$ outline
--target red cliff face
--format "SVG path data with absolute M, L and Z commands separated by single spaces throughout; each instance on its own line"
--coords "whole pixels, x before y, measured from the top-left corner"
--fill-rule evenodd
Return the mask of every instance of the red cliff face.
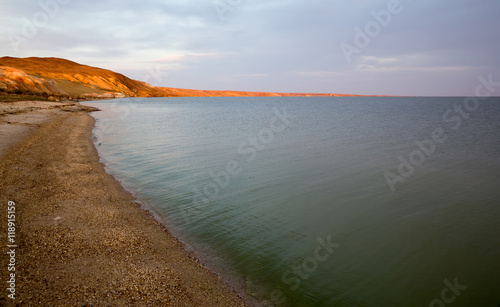
M 67 95 L 73 97 L 101 97 L 105 98 L 122 97 L 163 97 L 176 96 L 180 97 L 187 96 L 351 96 L 353 95 L 330 94 L 299 94 L 231 91 L 218 91 L 196 90 L 160 87 L 154 87 L 144 82 L 133 80 L 121 74 L 112 71 L 80 64 L 68 60 L 57 58 L 39 58 L 33 57 L 27 58 L 1 57 L 0 62 L 0 89 L 11 91 L 19 90 L 42 94 L 48 94 Z
M 83 96 L 132 97 L 161 95 L 162 93 L 155 91 L 154 87 L 142 82 L 132 80 L 123 75 L 107 70 L 79 64 L 71 61 L 55 58 L 20 58 L 4 57 L 0 59 L 0 87 L 12 90 L 18 89 L 23 90 L 30 90 L 36 93 L 59 94 L 63 94 L 71 96 Z
M 63 91 L 56 87 L 53 83 L 46 80 L 42 78 L 38 78 L 27 74 L 23 71 L 15 68 L 10 67 L 0 66 L 0 88 L 7 90 L 14 90 L 31 91 L 37 93 L 42 93 L 65 94 Z

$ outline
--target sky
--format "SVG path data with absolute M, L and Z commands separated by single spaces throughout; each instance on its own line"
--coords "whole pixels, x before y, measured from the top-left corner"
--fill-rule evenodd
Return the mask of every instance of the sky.
M 29 57 L 61 57 L 83 64 L 109 69 L 157 86 L 213 90 L 226 90 L 360 94 L 368 95 L 455 96 L 473 95 L 480 76 L 500 82 L 500 1 L 496 0 L 213 0 L 98 0 L 17 0 L 0 2 L 0 56 Z

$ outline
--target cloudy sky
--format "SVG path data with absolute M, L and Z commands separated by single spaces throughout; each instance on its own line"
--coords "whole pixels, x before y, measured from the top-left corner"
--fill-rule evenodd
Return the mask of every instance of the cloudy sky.
M 79 1 L 75 0 L 17 0 L 0 2 L 0 55 L 23 57 L 62 57 L 84 64 L 110 69 L 154 85 L 195 89 L 404 95 L 472 95 L 478 82 L 478 76 L 493 74 L 493 80 L 500 80 L 500 1 L 496 0 L 275 0 L 98 0 Z

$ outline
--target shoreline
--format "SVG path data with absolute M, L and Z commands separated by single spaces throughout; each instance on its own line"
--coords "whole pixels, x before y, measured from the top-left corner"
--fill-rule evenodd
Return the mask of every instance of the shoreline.
M 139 206 L 150 215 L 150 217 L 160 224 L 162 228 L 182 244 L 184 250 L 198 262 L 212 273 L 234 292 L 244 299 L 246 306 L 267 306 L 267 299 L 263 297 L 258 297 L 247 292 L 247 286 L 244 278 L 236 272 L 229 268 L 222 262 L 218 260 L 218 255 L 207 249 L 201 249 L 192 242 L 189 236 L 176 228 L 173 224 L 170 223 L 168 217 L 163 215 L 157 211 L 154 204 L 147 200 L 139 198 L 133 186 L 127 184 L 112 172 L 108 167 L 105 160 L 100 156 L 98 147 L 96 147 L 100 163 L 101 163 L 105 172 L 111 176 L 118 182 L 125 192 L 131 195 Z M 86 106 L 86 107 L 98 109 L 96 111 L 101 111 L 98 107 Z M 94 111 L 89 111 L 89 114 L 93 113 Z
M 0 200 L 5 210 L 0 210 L 0 219 L 3 225 L 0 235 L 7 241 L 7 206 L 11 201 L 16 207 L 16 217 L 15 301 L 8 297 L 10 293 L 4 288 L 0 296 L 0 305 L 26 304 L 31 305 L 47 304 L 66 305 L 110 305 L 243 306 L 247 304 L 244 298 L 198 261 L 193 254 L 185 250 L 184 244 L 177 239 L 114 178 L 105 171 L 92 141 L 93 118 L 87 113 L 92 109 L 73 103 L 24 102 L 27 104 L 49 104 L 46 109 L 15 112 L 6 112 L 0 116 L 0 134 L 14 136 L 7 142 L 0 138 Z M 2 281 L 9 281 L 8 255 L 4 253 L 0 275 Z M 23 129 L 11 129 L 12 122 Z M 0 243 L 4 251 L 8 252 L 6 243 Z M 13 103 L 2 103 L 0 109 Z

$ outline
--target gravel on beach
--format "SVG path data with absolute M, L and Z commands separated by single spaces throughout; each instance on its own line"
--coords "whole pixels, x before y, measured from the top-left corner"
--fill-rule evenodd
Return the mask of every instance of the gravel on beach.
M 0 147 L 0 234 L 1 238 L 0 279 L 4 285 L 0 291 L 0 306 L 236 306 L 246 306 L 246 300 L 197 261 L 195 257 L 184 249 L 183 244 L 174 237 L 127 193 L 114 178 L 105 172 L 92 141 L 93 118 L 88 113 L 89 109 L 73 103 L 58 106 L 51 103 L 50 107 L 23 112 L 22 108 L 15 111 L 0 113 L 0 126 L 22 125 L 18 139 L 9 139 L 8 146 Z M 7 296 L 12 293 L 5 288 L 11 273 L 15 273 L 15 300 Z M 15 209 L 15 226 L 8 229 L 8 212 L 9 202 Z M 8 271 L 8 265 L 12 260 L 11 249 L 15 249 L 14 265 L 15 271 Z M 6 131 L 15 137 L 14 130 L 4 130 L 0 127 L 0 136 L 4 132 L 4 141 Z M 14 243 L 8 241 L 8 232 L 15 232 Z M 8 105 L 1 105 L 0 110 L 7 110 Z M 37 119 L 26 124 L 26 118 Z

